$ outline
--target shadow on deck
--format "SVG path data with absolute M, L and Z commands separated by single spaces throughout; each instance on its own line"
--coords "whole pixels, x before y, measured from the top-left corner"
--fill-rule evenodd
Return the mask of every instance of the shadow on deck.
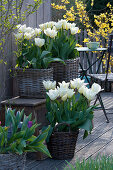
M 109 123 L 106 123 L 106 120 L 102 110 L 96 110 L 94 114 L 94 128 L 91 135 L 90 135 L 84 140 L 82 139 L 83 135 L 83 131 L 81 130 L 79 134 L 78 139 L 76 146 L 75 155 L 73 159 L 69 160 L 68 161 L 74 165 L 75 165 L 76 158 L 77 159 L 81 160 L 84 159 L 88 159 L 89 157 L 93 157 L 93 158 L 99 154 L 103 155 L 104 154 L 109 155 L 113 154 L 113 114 L 112 116 L 113 110 L 111 110 L 113 109 L 105 111 L 108 113 Z M 27 159 L 26 166 L 26 170 L 63 170 L 63 167 L 67 166 L 65 160 L 55 160 L 48 158 L 48 159 L 40 161 L 33 160 L 29 159 Z M 113 107 L 113 93 L 102 93 L 102 97 L 104 105 L 106 109 L 109 109 Z

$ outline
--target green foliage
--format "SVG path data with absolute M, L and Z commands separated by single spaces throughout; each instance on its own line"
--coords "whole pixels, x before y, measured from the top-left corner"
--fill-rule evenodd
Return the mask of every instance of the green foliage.
M 4 127 L 0 126 L 0 153 L 6 153 L 10 152 L 12 153 L 21 154 L 24 152 L 33 152 L 40 151 L 51 157 L 49 152 L 46 147 L 43 143 L 47 137 L 50 127 L 49 126 L 44 130 L 37 136 L 34 136 L 35 130 L 39 125 L 35 123 L 35 120 L 31 121 L 32 114 L 31 113 L 28 117 L 24 114 L 24 110 L 23 110 L 20 112 L 15 113 L 15 110 L 9 109 L 9 107 L 6 111 L 5 125 Z M 23 118 L 23 122 L 21 122 L 22 120 Z M 24 119 L 23 117 L 24 115 Z
M 75 166 L 73 165 L 70 163 L 66 161 L 68 165 L 68 168 L 67 166 L 63 169 L 66 170 L 75 170 L 75 167 L 76 165 L 76 170 L 112 170 L 113 168 L 113 157 L 111 156 L 106 156 L 104 155 L 100 157 L 98 156 L 94 159 L 91 158 L 87 160 L 83 160 L 82 162 L 78 161 L 76 163 Z
M 73 59 L 77 57 L 78 55 L 78 53 L 76 49 L 75 48 L 77 42 L 76 41 L 74 35 L 70 35 L 69 30 L 67 31 L 62 29 L 58 31 L 58 36 L 53 40 L 53 44 L 52 53 L 53 57 L 57 57 L 56 56 L 62 59 L 62 60 Z
M 78 95 L 73 95 L 73 97 L 65 101 L 57 100 L 51 101 L 47 95 L 46 105 L 48 110 L 47 114 L 47 118 L 50 124 L 51 124 L 51 128 L 49 134 L 50 136 L 54 128 L 56 123 L 62 123 L 64 122 L 70 125 L 72 131 L 76 131 L 75 130 L 80 128 L 85 130 L 84 136 L 83 138 L 87 137 L 89 131 L 90 133 L 93 127 L 92 126 L 93 112 L 96 107 L 97 106 L 91 106 L 89 107 L 87 99 L 82 95 L 80 93 L 79 97 Z M 66 131 L 68 130 L 66 125 L 62 125 L 64 126 L 60 126 L 58 130 L 61 131 Z
M 54 58 L 53 59 L 52 54 L 49 48 L 50 48 L 50 44 L 49 43 L 44 46 L 45 47 L 40 47 L 36 46 L 34 40 L 31 40 L 23 39 L 22 42 L 20 41 L 21 42 L 17 41 L 19 42 L 17 43 L 22 43 L 22 48 L 21 55 L 17 56 L 17 66 L 21 68 L 26 68 L 41 69 L 48 68 L 49 64 L 52 62 L 58 61 L 64 63 L 60 58 Z

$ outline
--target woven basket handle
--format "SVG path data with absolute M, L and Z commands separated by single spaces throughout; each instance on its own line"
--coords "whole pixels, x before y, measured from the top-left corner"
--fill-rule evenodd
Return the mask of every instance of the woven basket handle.
M 69 124 L 65 122 L 57 124 L 54 128 L 54 131 L 58 131 L 58 127 L 61 125 L 67 125 L 69 128 L 69 133 L 71 131 L 70 128 L 70 124 Z

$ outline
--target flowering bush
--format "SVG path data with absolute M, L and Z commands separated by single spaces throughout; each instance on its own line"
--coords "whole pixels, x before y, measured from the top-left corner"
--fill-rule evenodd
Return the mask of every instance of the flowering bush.
M 18 46 L 17 59 L 17 66 L 21 67 L 30 68 L 47 68 L 50 62 L 59 61 L 64 63 L 63 60 L 74 58 L 76 57 L 77 51 L 78 50 L 74 49 L 76 43 L 74 35 L 78 32 L 78 27 L 75 27 L 75 24 L 68 23 L 65 19 L 60 21 L 56 22 L 49 22 L 42 24 L 39 25 L 40 28 L 36 28 L 34 29 L 30 27 L 26 27 L 26 25 L 17 25 L 17 29 L 18 33 L 14 34 L 17 41 Z
M 75 79 L 67 83 L 63 81 L 63 82 L 58 84 L 60 85 L 53 89 L 53 87 L 54 81 L 48 89 L 47 87 L 48 81 L 43 83 L 45 87 L 48 91 L 47 92 L 47 99 L 46 97 L 47 104 L 46 104 L 48 112 L 47 114 L 47 118 L 51 125 L 51 133 L 54 127 L 55 127 L 56 123 L 60 123 L 65 122 L 69 124 L 70 124 L 72 132 L 79 128 L 83 129 L 85 130 L 84 137 L 85 138 L 88 134 L 88 130 L 90 133 L 93 127 L 92 125 L 93 113 L 95 107 L 94 105 L 90 106 L 90 101 L 94 99 L 96 94 L 98 94 L 99 91 L 101 91 L 101 87 L 97 84 L 95 82 L 89 90 L 84 82 L 85 81 L 78 78 Z M 59 131 L 64 131 L 66 130 L 66 126 L 60 127 Z

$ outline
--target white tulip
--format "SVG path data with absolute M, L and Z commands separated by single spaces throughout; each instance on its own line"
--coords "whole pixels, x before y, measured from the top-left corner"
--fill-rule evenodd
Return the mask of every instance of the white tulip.
M 20 32 L 25 33 L 26 31 L 26 24 L 22 25 L 18 28 L 19 33 Z
M 45 39 L 37 38 L 35 38 L 35 45 L 41 47 L 45 44 Z
M 78 89 L 78 91 L 80 94 L 84 94 L 86 90 L 87 87 L 84 85 L 82 86 Z
M 67 23 L 65 29 L 68 30 L 70 29 L 71 25 L 71 23 Z
M 31 33 L 34 29 L 30 27 L 26 27 L 26 32 Z
M 21 40 L 23 37 L 23 33 L 16 33 L 18 34 L 14 34 L 14 35 L 17 40 Z
M 95 93 L 90 89 L 86 88 L 84 92 L 84 96 L 90 101 L 94 99 L 96 94 L 97 93 Z
M 58 22 L 61 23 L 62 23 L 62 28 L 65 29 L 66 29 L 66 27 L 67 21 L 62 19 Z
M 45 81 L 44 79 L 43 84 L 46 90 L 54 89 L 53 90 L 56 88 L 56 81 L 53 81 L 53 82 L 49 80 L 47 81 Z
M 59 95 L 58 90 L 56 88 L 55 90 L 51 89 L 51 91 L 50 89 L 48 93 L 47 91 L 47 94 L 50 98 L 52 100 L 58 99 L 57 98 Z
M 61 100 L 66 101 L 68 96 L 67 95 L 66 93 L 62 98 L 61 96 Z
M 68 88 L 70 83 L 69 82 L 67 83 L 64 81 L 63 80 L 61 84 L 60 81 L 58 84 L 61 86 L 59 87 Z
M 50 36 L 51 30 L 51 28 L 48 28 L 44 30 L 44 33 L 48 36 Z
M 34 31 L 34 32 L 36 36 L 41 34 L 41 29 L 39 29 L 35 28 Z
M 47 22 L 47 28 L 52 28 L 55 24 L 55 22 L 51 21 L 49 22 Z
M 44 33 L 48 36 L 52 38 L 55 38 L 57 35 L 57 31 L 53 29 L 49 28 L 48 28 L 44 30 Z
M 45 24 L 40 24 L 39 26 L 42 31 L 44 31 L 45 27 Z
M 76 88 L 78 89 L 85 84 L 84 83 L 85 80 L 81 80 L 80 78 L 75 78 L 77 79 L 73 79 L 75 83 L 76 85 L 77 83 L 77 87 Z
M 84 80 L 79 79 L 81 78 L 77 78 L 70 81 L 71 85 L 70 83 L 71 87 L 71 88 L 75 89 L 75 88 L 79 89 L 80 87 L 84 85 Z
M 27 33 L 27 31 L 24 35 L 24 38 L 28 40 L 29 40 L 34 36 L 30 33 Z
M 79 28 L 77 27 L 71 27 L 70 30 L 72 35 L 76 34 L 78 32 Z
M 61 22 L 57 22 L 55 25 L 56 29 L 58 30 L 62 28 L 62 23 Z
M 50 38 L 51 36 L 51 38 L 55 38 L 57 35 L 57 31 L 53 30 L 51 30 Z
M 58 93 L 59 91 L 59 96 L 62 97 L 66 94 L 67 94 L 68 88 L 60 87 L 61 88 L 57 87 Z
M 55 89 L 56 87 L 56 81 L 53 81 L 51 85 L 51 89 Z
M 70 98 L 75 94 L 73 93 L 75 93 L 73 89 L 68 89 L 67 92 L 67 97 Z
M 97 94 L 101 91 L 101 86 L 99 84 L 95 83 L 94 82 L 91 88 L 92 91 Z
M 71 88 L 73 89 L 77 88 L 77 81 L 71 80 L 70 83 Z

